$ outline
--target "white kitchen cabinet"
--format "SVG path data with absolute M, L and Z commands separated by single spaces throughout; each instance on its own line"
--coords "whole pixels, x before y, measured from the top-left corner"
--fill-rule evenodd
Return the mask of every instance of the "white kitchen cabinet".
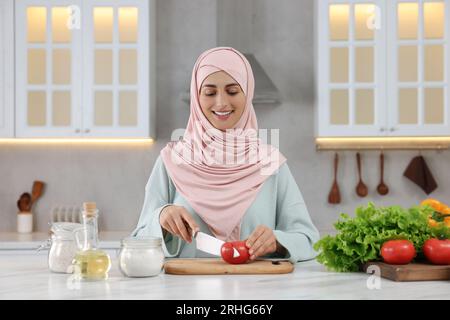
M 388 69 L 391 75 L 387 79 L 388 93 L 388 118 L 391 135 L 400 136 L 450 136 L 450 109 L 449 90 L 450 68 L 450 23 L 450 1 L 402 1 L 388 1 L 387 18 L 393 27 L 387 38 L 388 46 Z
M 14 4 L 13 0 L 4 0 L 0 2 L 0 138 L 10 138 L 14 136 L 14 52 L 14 26 L 13 22 L 14 12 Z
M 152 123 L 153 119 L 151 98 L 153 85 L 150 81 L 150 70 L 152 66 L 153 56 L 150 46 L 151 34 L 153 30 L 153 15 L 152 1 L 140 0 L 109 0 L 104 1 L 72 0 L 16 0 L 16 19 L 16 137 L 27 137 L 140 138 L 152 137 L 154 131 Z
M 378 0 L 319 0 L 316 4 L 316 90 L 317 94 L 316 117 L 316 137 L 361 136 L 377 137 L 396 136 L 443 136 L 450 135 L 450 106 L 448 85 L 450 74 L 448 46 L 450 42 L 450 0 L 419 1 L 395 0 L 390 1 Z

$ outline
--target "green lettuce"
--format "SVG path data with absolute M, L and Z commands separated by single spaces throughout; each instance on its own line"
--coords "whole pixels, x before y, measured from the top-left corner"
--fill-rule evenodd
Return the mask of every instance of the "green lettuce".
M 358 271 L 364 262 L 380 260 L 380 248 L 385 241 L 396 239 L 407 239 L 413 243 L 418 254 L 417 259 L 423 257 L 422 248 L 424 242 L 431 237 L 444 238 L 450 238 L 450 230 L 446 227 L 431 228 L 428 224 L 428 217 L 433 214 L 433 209 L 427 206 L 405 209 L 399 206 L 377 207 L 370 201 L 366 207 L 358 207 L 354 218 L 349 217 L 346 213 L 341 213 L 340 218 L 334 225 L 338 233 L 334 236 L 327 235 L 314 244 L 314 249 L 319 252 L 316 260 L 331 270 L 341 272 Z

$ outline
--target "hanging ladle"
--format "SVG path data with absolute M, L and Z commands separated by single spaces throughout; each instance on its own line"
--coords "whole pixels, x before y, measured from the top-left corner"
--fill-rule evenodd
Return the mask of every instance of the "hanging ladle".
M 368 188 L 367 187 L 363 182 L 361 176 L 361 161 L 359 151 L 356 155 L 357 159 L 358 172 L 359 176 L 359 182 L 356 188 L 356 192 L 358 196 L 363 197 L 367 196 L 368 192 Z

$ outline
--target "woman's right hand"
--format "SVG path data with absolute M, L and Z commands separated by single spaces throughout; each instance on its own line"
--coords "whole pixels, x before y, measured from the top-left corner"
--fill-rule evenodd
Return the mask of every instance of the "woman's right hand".
M 160 224 L 162 227 L 173 235 L 177 235 L 189 243 L 193 242 L 192 241 L 192 236 L 193 232 L 199 231 L 200 229 L 193 218 L 187 210 L 182 206 L 171 205 L 164 208 L 160 214 Z

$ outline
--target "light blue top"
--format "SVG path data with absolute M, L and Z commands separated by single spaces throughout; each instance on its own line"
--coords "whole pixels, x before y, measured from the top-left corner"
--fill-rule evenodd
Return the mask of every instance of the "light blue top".
M 258 225 L 265 225 L 273 229 L 278 242 L 288 251 L 285 257 L 274 254 L 267 256 L 274 258 L 287 258 L 293 263 L 314 258 L 316 254 L 312 246 L 320 237 L 318 231 L 312 222 L 301 193 L 286 162 L 277 171 L 265 181 L 254 201 L 242 219 L 240 240 L 247 239 Z M 148 236 L 164 238 L 159 220 L 160 213 L 164 207 L 171 204 L 182 206 L 192 215 L 202 232 L 212 235 L 208 227 L 177 190 L 167 172 L 161 157 L 158 157 L 145 188 L 145 200 L 136 229 L 132 232 L 132 236 Z M 163 242 L 163 250 L 166 257 L 182 257 L 186 258 L 203 257 L 212 257 L 212 256 L 196 249 L 195 240 L 189 243 L 176 236 L 167 233 Z

